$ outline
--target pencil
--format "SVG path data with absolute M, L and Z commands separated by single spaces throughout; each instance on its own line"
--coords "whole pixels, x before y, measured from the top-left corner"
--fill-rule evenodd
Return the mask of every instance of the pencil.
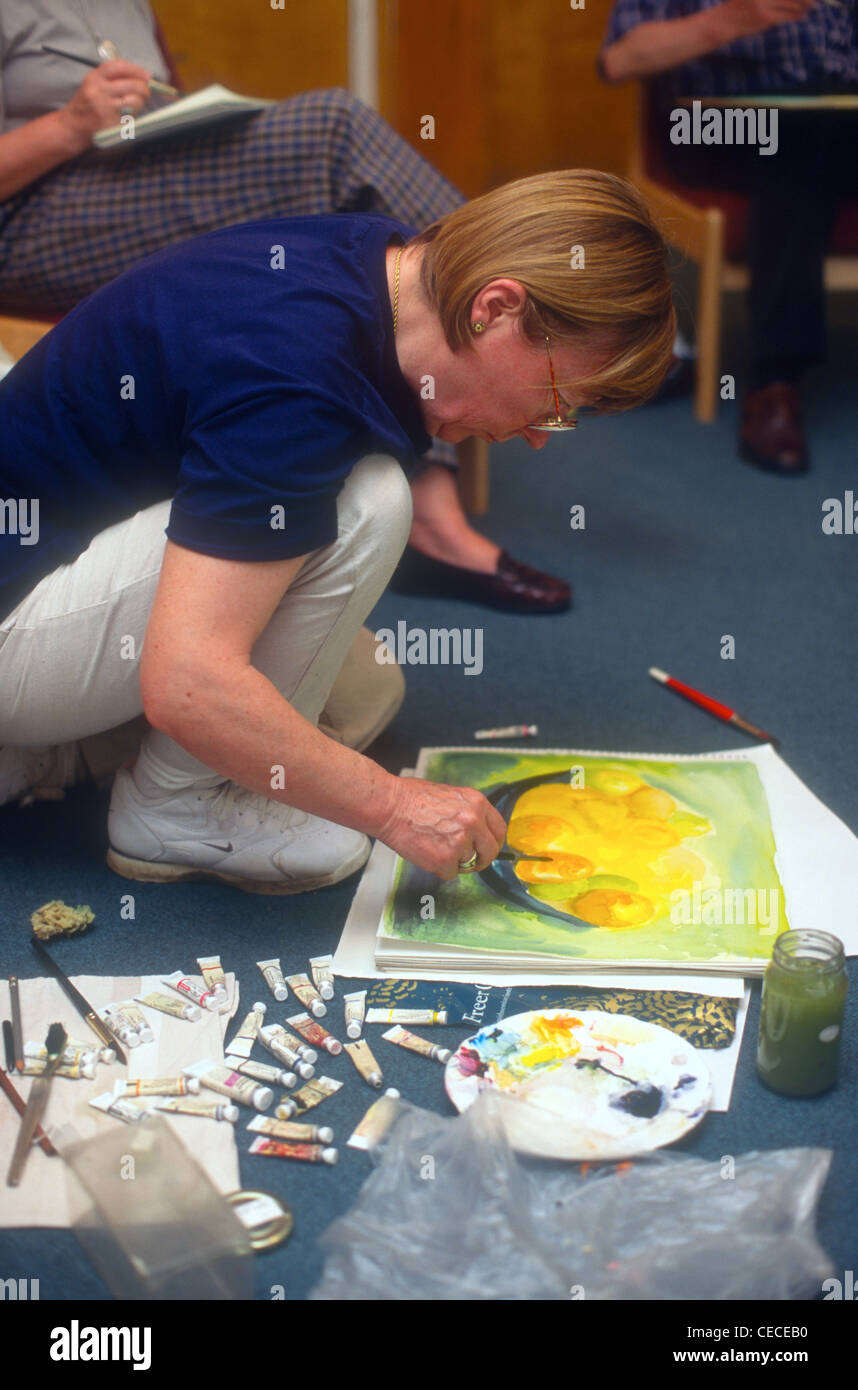
M 676 680 L 658 668 L 650 668 L 649 673 L 652 678 L 677 692 L 687 699 L 724 721 L 732 724 L 762 741 L 777 744 L 778 740 L 770 734 L 748 722 L 727 706 L 683 683 Z
M 43 51 L 81 63 L 90 67 L 95 68 L 101 66 L 101 60 L 95 60 L 77 55 L 52 46 L 43 44 L 41 47 Z M 180 95 L 177 88 L 153 78 L 149 78 L 149 85 L 152 90 L 175 98 Z

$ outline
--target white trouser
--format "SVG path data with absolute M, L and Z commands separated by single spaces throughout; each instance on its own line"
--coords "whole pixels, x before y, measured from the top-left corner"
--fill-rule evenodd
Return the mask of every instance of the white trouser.
M 0 625 L 0 743 L 33 747 L 81 740 L 132 720 L 143 712 L 138 670 L 142 646 L 163 559 L 170 502 L 165 500 L 98 534 L 79 558 L 47 575 Z M 253 663 L 305 717 L 315 723 L 364 620 L 383 591 L 406 544 L 411 522 L 411 488 L 396 460 L 381 454 L 363 458 L 350 473 L 337 500 L 338 539 L 308 556 L 253 649 Z M 158 758 L 191 780 L 212 776 L 211 771 L 162 733 L 149 732 L 145 743 Z

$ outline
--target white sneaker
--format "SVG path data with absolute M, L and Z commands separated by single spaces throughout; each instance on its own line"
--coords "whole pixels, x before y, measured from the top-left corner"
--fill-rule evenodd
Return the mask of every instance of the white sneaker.
M 334 884 L 359 869 L 369 856 L 370 842 L 366 835 L 262 797 L 227 781 L 175 791 L 140 789 L 131 772 L 120 768 L 114 782 L 108 821 L 110 847 L 106 862 L 120 876 L 146 882 L 175 882 L 189 879 L 213 877 L 250 892 L 270 894 L 293 894 Z
M 0 806 L 15 800 L 23 806 L 38 800 L 58 800 L 64 797 L 64 788 L 87 779 L 87 770 L 80 751 L 80 743 L 74 742 L 40 748 L 0 746 Z

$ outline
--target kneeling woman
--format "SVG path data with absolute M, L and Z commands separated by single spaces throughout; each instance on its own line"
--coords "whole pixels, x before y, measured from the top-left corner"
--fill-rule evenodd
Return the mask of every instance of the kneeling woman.
M 378 731 L 400 698 L 360 632 L 405 547 L 412 516 L 407 471 L 435 438 L 547 441 L 546 428 L 568 428 L 576 407 L 616 410 L 638 405 L 656 390 L 670 360 L 674 326 L 663 242 L 637 192 L 621 179 L 587 170 L 524 178 L 462 206 L 419 235 L 385 218 L 344 215 L 247 223 L 195 238 L 145 260 L 79 305 L 13 369 L 0 388 L 0 492 L 39 519 L 27 536 L 7 526 L 0 543 L 0 801 L 5 767 L 24 750 L 79 741 L 145 714 L 150 727 L 133 768 L 116 774 L 109 815 L 110 865 L 128 878 L 166 882 L 203 873 L 257 892 L 294 892 L 336 882 L 365 862 L 371 835 L 442 879 L 490 863 L 504 839 L 503 821 L 478 791 L 398 778 L 318 727 L 327 704 L 361 688 L 364 730 Z

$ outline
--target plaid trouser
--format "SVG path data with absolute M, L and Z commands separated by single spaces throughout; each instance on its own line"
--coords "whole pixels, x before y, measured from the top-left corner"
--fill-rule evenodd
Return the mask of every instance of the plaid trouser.
M 384 214 L 421 229 L 463 201 L 457 190 L 374 112 L 341 88 L 308 92 L 281 102 L 258 114 L 135 148 L 133 141 L 113 153 L 90 152 L 62 166 L 0 204 L 0 313 L 58 316 L 143 257 L 177 241 L 223 226 L 258 219 L 339 212 Z
M 253 116 L 136 148 L 132 140 L 115 152 L 91 152 L 66 164 L 0 204 L 0 312 L 30 316 L 59 316 L 143 257 L 177 241 L 231 224 L 271 217 L 354 212 L 386 215 L 421 229 L 462 203 L 462 195 L 373 111 L 341 88 L 311 91 L 281 102 Z M 455 467 L 455 448 L 435 440 L 426 458 Z

